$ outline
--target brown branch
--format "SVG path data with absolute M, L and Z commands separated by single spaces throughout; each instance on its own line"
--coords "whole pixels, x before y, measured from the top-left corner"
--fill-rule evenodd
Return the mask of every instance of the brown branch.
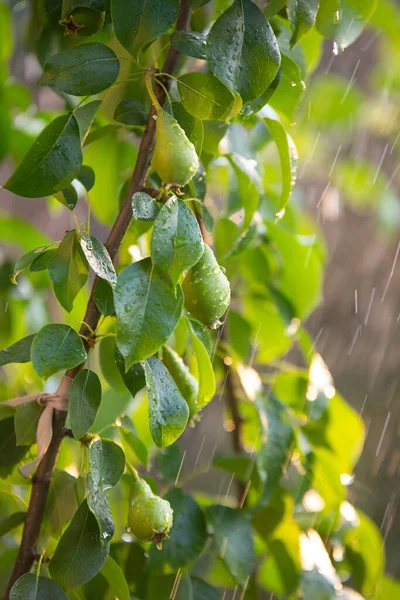
M 30 571 L 36 555 L 36 545 L 40 530 L 46 504 L 50 483 L 62 441 L 65 434 L 65 422 L 67 413 L 54 410 L 53 435 L 51 443 L 32 480 L 32 490 L 29 505 L 18 556 L 4 600 L 8 600 L 10 591 L 14 583 L 24 574 Z M 110 232 L 105 244 L 113 262 L 132 220 L 132 195 L 144 187 L 151 162 L 155 141 L 155 111 L 153 105 L 150 110 L 146 127 L 141 142 L 137 160 L 127 194 L 122 207 Z M 94 289 L 97 282 L 97 277 L 94 282 L 88 303 L 84 321 L 91 329 L 95 330 L 99 320 L 100 314 L 94 302 Z M 190 14 L 189 0 L 181 0 L 179 14 L 176 26 L 176 30 L 186 30 L 189 24 Z M 174 48 L 170 47 L 163 68 L 164 73 L 173 74 L 177 68 L 180 55 Z M 166 97 L 164 90 L 160 85 L 155 85 L 155 93 L 160 105 L 164 105 Z M 82 367 L 81 365 L 65 373 L 73 379 Z M 91 334 L 87 325 L 82 325 L 80 333 L 87 336 Z M 167 77 L 162 82 L 167 91 L 171 84 L 171 78 Z

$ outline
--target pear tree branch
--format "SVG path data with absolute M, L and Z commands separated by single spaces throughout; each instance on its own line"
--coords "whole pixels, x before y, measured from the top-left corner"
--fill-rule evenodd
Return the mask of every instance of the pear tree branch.
M 62 441 L 65 436 L 65 424 L 67 412 L 54 410 L 53 423 L 53 434 L 49 447 L 32 479 L 32 490 L 18 556 L 12 573 L 4 600 L 8 600 L 11 588 L 22 575 L 29 572 L 37 555 L 36 548 L 47 499 L 50 484 Z M 121 244 L 133 218 L 131 201 L 133 194 L 144 188 L 150 166 L 155 143 L 155 110 L 153 105 L 149 112 L 147 123 L 140 145 L 138 157 L 124 202 L 118 215 L 110 231 L 105 246 L 114 262 Z M 83 336 L 90 337 L 91 331 L 96 329 L 100 316 L 94 300 L 94 289 L 97 282 L 95 277 L 80 333 Z M 176 26 L 176 30 L 187 30 L 190 18 L 190 8 L 188 0 L 181 0 L 180 9 Z M 163 73 L 173 74 L 178 66 L 180 55 L 174 48 L 170 47 L 163 67 Z M 157 99 L 161 106 L 165 103 L 166 93 L 169 89 L 171 84 L 171 77 L 160 77 L 162 85 L 156 84 L 154 89 Z M 72 381 L 83 365 L 67 370 L 66 375 Z M 83 337 L 84 344 L 88 350 L 88 344 Z

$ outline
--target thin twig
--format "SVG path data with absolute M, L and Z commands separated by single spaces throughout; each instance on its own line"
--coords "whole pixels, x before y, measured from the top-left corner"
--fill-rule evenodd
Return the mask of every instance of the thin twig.
M 65 435 L 65 428 L 66 412 L 54 411 L 53 436 L 51 443 L 32 480 L 32 491 L 18 556 L 4 600 L 8 600 L 10 591 L 14 583 L 24 574 L 30 571 L 36 555 L 36 546 L 40 530 L 51 480 L 62 441 Z M 140 145 L 138 157 L 127 194 L 122 207 L 110 232 L 105 244 L 113 262 L 132 220 L 132 206 L 131 202 L 133 194 L 144 187 L 151 162 L 155 141 L 155 111 L 153 105 L 150 110 L 146 127 Z M 82 336 L 89 336 L 91 330 L 95 330 L 100 316 L 94 300 L 94 290 L 97 282 L 95 278 L 80 332 Z M 190 8 L 188 0 L 181 0 L 179 14 L 176 26 L 176 30 L 186 30 L 189 24 Z M 163 68 L 164 73 L 173 73 L 177 68 L 180 55 L 174 48 L 170 47 Z M 162 86 L 156 85 L 155 92 L 160 105 L 164 104 L 166 95 Z M 66 375 L 73 379 L 83 366 L 82 365 L 67 371 Z M 171 82 L 170 78 L 165 78 L 163 84 L 168 90 Z M 83 339 L 85 345 L 88 350 L 88 343 Z

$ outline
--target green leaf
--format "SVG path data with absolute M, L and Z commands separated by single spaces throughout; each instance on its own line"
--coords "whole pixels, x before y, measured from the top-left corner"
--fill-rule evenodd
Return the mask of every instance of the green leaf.
M 96 94 L 110 87 L 118 77 L 120 66 L 119 61 L 113 50 L 107 46 L 98 42 L 90 42 L 71 48 L 67 49 L 49 58 L 45 65 L 43 74 L 36 85 L 51 87 L 63 92 L 77 96 L 84 96 Z
M 298 587 L 301 572 L 300 549 L 300 531 L 298 526 L 290 519 L 285 520 L 274 530 L 272 538 L 268 541 L 267 554 L 262 562 L 258 571 L 258 582 L 265 589 L 279 597 L 286 596 L 295 592 Z
M 120 427 L 122 442 L 124 447 L 128 446 L 134 453 L 140 462 L 145 465 L 146 469 L 148 466 L 148 452 L 146 447 L 141 440 L 138 435 L 132 423 L 129 418 L 125 416 L 122 420 L 121 429 Z M 129 419 L 128 424 L 127 419 Z
M 0 538 L 2 537 L 20 525 L 25 521 L 27 513 L 23 511 L 19 511 L 21 512 L 16 512 L 0 520 Z
M 219 505 L 213 505 L 206 508 L 206 517 L 207 521 L 214 531 L 214 538 L 218 548 L 221 557 L 232 575 L 238 584 L 244 585 L 248 577 L 252 572 L 255 566 L 256 558 L 252 531 L 249 519 L 247 515 L 241 511 Z
M 115 314 L 115 310 L 113 294 L 113 289 L 111 285 L 106 280 L 100 279 L 97 283 L 95 287 L 94 294 L 94 298 L 96 306 L 101 314 L 108 316 Z
M 174 523 L 169 535 L 168 543 L 163 544 L 161 552 L 154 547 L 150 550 L 150 569 L 166 564 L 174 570 L 187 566 L 194 562 L 202 552 L 208 538 L 205 519 L 202 511 L 199 506 L 191 496 L 185 495 L 183 491 L 177 487 L 169 491 L 165 497 L 172 507 L 174 516 Z
M 2 419 L 0 422 L 0 468 L 13 466 L 22 460 L 27 450 L 27 446 L 18 446 L 17 443 L 14 424 L 14 417 L 8 417 Z
M 182 311 L 183 295 L 179 285 L 174 289 L 153 272 L 151 258 L 146 258 L 127 267 L 120 273 L 114 292 L 114 299 L 118 323 L 118 329 L 117 344 L 125 360 L 127 368 L 136 363 L 154 354 L 166 341 L 174 330 Z
M 102 441 L 96 438 L 91 444 L 89 448 L 89 461 L 90 469 L 87 479 L 87 502 L 90 510 L 96 518 L 100 529 L 102 540 L 109 541 L 114 534 L 114 523 L 111 511 L 109 500 L 103 484 L 103 452 Z M 110 465 L 106 465 L 106 469 L 110 467 Z
M 74 300 L 77 295 L 86 282 L 88 275 L 88 267 L 86 259 L 78 240 L 75 230 L 71 230 L 64 237 L 50 261 L 48 269 L 50 278 L 53 285 L 55 294 L 62 307 L 69 312 L 72 311 Z
M 74 111 L 74 115 L 78 124 L 81 143 L 82 147 L 83 146 L 89 133 L 97 112 L 102 102 L 101 100 L 94 100 L 84 105 L 79 107 Z
M 51 195 L 65 188 L 78 175 L 82 162 L 82 152 L 80 142 L 78 123 L 72 114 L 68 114 L 56 118 L 42 131 L 12 175 L 4 185 L 4 188 L 18 195 L 29 198 L 37 198 Z
M 287 3 L 288 0 L 268 0 L 267 6 L 265 7 L 264 12 L 265 16 L 268 18 L 272 17 L 278 13 L 284 8 Z
M 117 345 L 115 344 L 114 348 L 116 364 L 119 371 L 126 387 L 134 398 L 139 391 L 144 388 L 146 383 L 145 378 L 144 371 L 142 365 L 138 363 L 133 365 L 127 370 L 125 364 L 124 358 L 118 349 Z
M 64 591 L 52 580 L 44 577 L 37 577 L 32 573 L 27 573 L 19 578 L 13 586 L 10 593 L 10 600 L 46 600 L 51 598 L 51 600 L 68 600 L 68 599 Z
M 59 244 L 56 243 L 41 254 L 34 260 L 30 266 L 30 272 L 39 272 L 47 269 L 50 261 L 57 249 Z
M 196 32 L 176 31 L 170 36 L 171 45 L 180 53 L 199 59 L 205 60 L 207 59 L 206 52 L 207 37 L 202 34 Z
M 71 426 L 75 439 L 81 438 L 91 427 L 95 419 L 97 411 L 101 401 L 101 384 L 97 374 L 87 369 L 83 369 L 78 373 L 74 379 L 70 390 L 69 401 L 69 415 Z
M 193 600 L 221 600 L 221 596 L 217 589 L 213 587 L 207 583 L 193 576 L 191 579 L 192 586 Z
M 66 590 L 83 584 L 90 580 L 100 571 L 108 556 L 108 544 L 104 544 L 101 538 L 99 527 L 96 519 L 89 509 L 87 502 L 85 499 L 75 514 L 70 524 L 61 537 L 49 566 L 50 576 Z
M 301 99 L 305 89 L 305 84 L 303 80 L 301 70 L 298 64 L 288 56 L 282 53 L 281 58 L 280 78 L 276 88 L 269 100 L 269 105 L 275 109 L 278 113 L 282 114 L 291 122 L 293 121 L 297 107 Z M 322 107 L 320 109 L 322 113 Z
M 272 397 L 260 402 L 260 408 L 265 418 L 263 420 L 264 426 L 264 430 L 261 434 L 261 441 L 262 445 L 257 458 L 257 464 L 261 480 L 264 488 L 261 497 L 263 503 L 268 503 L 276 489 L 283 473 L 283 469 L 289 457 L 294 434 L 293 427 L 290 422 L 287 410 L 283 405 Z
M 290 46 L 293 47 L 313 26 L 315 22 L 319 4 L 319 0 L 288 0 L 288 11 L 289 19 L 293 34 L 290 42 Z
M 153 439 L 157 446 L 163 448 L 172 444 L 183 432 L 187 424 L 189 416 L 189 411 L 188 406 L 178 389 L 172 377 L 161 361 L 153 357 L 149 357 L 144 363 L 145 374 L 148 393 L 150 428 Z
M 185 202 L 173 196 L 164 204 L 155 221 L 151 241 L 151 254 L 154 268 L 161 273 L 167 273 L 173 285 L 177 284 L 183 271 L 192 267 L 200 260 L 204 250 L 204 245 L 200 229 L 195 216 Z
M 400 596 L 400 583 L 389 577 L 385 576 L 380 579 L 379 585 L 379 590 L 375 600 L 385 600 L 389 598 L 393 600 L 399 600 Z
M 235 115 L 240 109 L 240 105 L 235 97 L 228 87 L 212 74 L 199 72 L 193 72 L 182 75 L 178 80 L 178 89 L 182 103 L 186 111 L 193 116 L 203 120 L 208 120 L 225 121 Z
M 181 102 L 172 102 L 166 106 L 166 111 L 170 113 L 178 122 L 180 126 L 181 126 L 190 142 L 192 142 L 195 147 L 197 155 L 200 156 L 202 151 L 204 134 L 203 122 L 199 119 L 188 113 Z
M 178 15 L 179 4 L 179 0 L 165 0 L 161 3 L 157 0 L 112 0 L 111 5 L 111 12 L 115 33 L 120 43 L 135 57 L 142 48 L 149 45 L 157 38 L 168 31 L 174 24 Z
M 138 220 L 147 222 L 151 222 L 155 220 L 160 210 L 160 206 L 154 198 L 144 192 L 136 192 L 132 198 L 132 204 L 133 216 Z
M 115 561 L 110 555 L 107 559 L 100 572 L 104 577 L 109 585 L 112 595 L 119 600 L 130 600 L 131 597 L 128 585 L 123 572 L 119 565 Z
M 244 316 L 230 309 L 227 318 L 230 343 L 233 350 L 245 364 L 249 358 L 251 351 L 251 327 L 248 321 L 244 317 Z
M 39 419 L 44 408 L 35 402 L 29 402 L 19 406 L 15 414 L 14 423 L 17 446 L 30 446 L 36 442 L 36 432 Z
M 236 175 L 242 204 L 245 210 L 245 216 L 242 228 L 245 229 L 249 226 L 257 209 L 259 201 L 259 193 L 258 189 L 260 184 L 260 178 L 254 166 L 254 161 L 249 160 L 238 154 L 231 154 L 228 158 Z
M 128 126 L 145 126 L 147 122 L 148 113 L 142 103 L 132 98 L 124 98 L 117 106 L 114 113 L 114 120 Z
M 198 380 L 199 384 L 198 393 L 197 409 L 201 409 L 213 399 L 216 389 L 215 375 L 209 355 L 205 347 L 202 342 L 191 328 L 190 331 L 193 350 L 197 362 Z
M 99 485 L 105 490 L 115 486 L 119 481 L 123 474 L 125 467 L 125 455 L 121 447 L 117 444 L 110 440 L 104 439 L 92 442 L 90 449 L 96 463 L 99 474 Z
M 295 316 L 302 320 L 306 318 L 321 300 L 324 264 L 325 260 L 323 249 L 315 236 L 307 236 L 295 235 L 275 224 L 268 223 L 268 234 L 273 242 L 281 258 L 281 267 L 276 278 L 276 286 L 278 290 L 291 304 L 295 312 Z
M 359 521 L 357 526 L 353 528 L 349 528 L 344 534 L 343 540 L 345 548 L 345 559 L 349 562 L 357 584 L 357 588 L 368 597 L 375 596 L 379 580 L 383 576 L 384 564 L 384 545 L 379 530 L 373 521 L 358 510 L 357 514 Z
M 34 367 L 38 374 L 45 379 L 61 370 L 73 368 L 86 361 L 87 355 L 81 339 L 77 332 L 67 325 L 59 324 L 51 324 L 43 327 L 36 335 L 33 341 L 31 351 L 31 359 Z
M 324 414 L 313 423 L 311 419 L 304 429 L 305 435 L 314 448 L 323 447 L 329 449 L 335 454 L 342 474 L 352 474 L 354 468 L 360 457 L 362 450 L 365 436 L 364 425 L 357 412 L 337 393 L 331 398 L 332 383 L 328 383 L 326 392 L 330 395 L 325 398 L 328 404 Z M 312 418 L 313 410 L 310 406 L 310 415 Z
M 32 250 L 26 254 L 24 254 L 21 258 L 17 260 L 14 267 L 14 271 L 12 281 L 14 284 L 18 284 L 16 279 L 18 275 L 44 252 L 47 248 L 47 246 L 40 246 Z
M 36 334 L 33 334 L 28 336 L 21 339 L 10 346 L 0 351 L 0 367 L 12 363 L 25 363 L 31 361 L 31 349 L 32 343 Z
M 177 477 L 182 464 L 183 455 L 182 450 L 178 444 L 174 444 L 158 451 L 155 457 L 155 463 L 157 470 L 157 472 L 163 481 L 174 482 Z
M 82 234 L 79 239 L 83 251 L 89 264 L 98 277 L 108 281 L 113 287 L 116 283 L 117 277 L 114 266 L 107 250 L 99 240 L 93 236 Z
M 274 79 L 280 64 L 280 55 L 278 45 L 273 31 L 265 17 L 258 7 L 250 0 L 235 0 L 231 6 L 219 17 L 212 27 L 207 39 L 207 58 L 211 69 L 217 77 L 232 89 L 239 93 L 244 102 L 248 102 L 261 95 Z
M 76 178 L 79 182 L 83 185 L 87 192 L 93 188 L 95 181 L 95 174 L 92 168 L 86 165 L 83 165 L 80 170 Z
M 58 539 L 60 538 L 65 525 L 74 515 L 78 507 L 76 491 L 77 480 L 67 472 L 56 468 L 52 476 L 43 519 L 43 526 L 45 531 L 54 537 Z
M 320 4 L 317 16 L 316 25 L 319 32 L 326 37 L 335 40 L 340 50 L 344 49 L 356 40 L 362 32 L 366 23 L 371 17 L 376 7 L 377 0 L 320 0 Z
M 274 118 L 264 118 L 263 121 L 267 126 L 275 142 L 280 156 L 282 177 L 282 187 L 279 211 L 278 212 L 279 216 L 283 216 L 286 205 L 290 198 L 291 192 L 296 180 L 297 164 L 298 154 L 294 142 L 280 122 Z
M 55 193 L 54 196 L 59 202 L 65 206 L 70 210 L 74 209 L 78 201 L 78 195 L 76 189 L 71 183 L 67 188 Z

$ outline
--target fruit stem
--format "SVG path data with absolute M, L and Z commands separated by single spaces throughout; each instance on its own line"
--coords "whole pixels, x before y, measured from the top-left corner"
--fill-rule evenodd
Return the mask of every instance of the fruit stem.
M 140 477 L 138 472 L 128 460 L 126 458 L 126 466 L 136 481 L 140 481 L 141 478 Z
M 152 86 L 152 81 L 153 69 L 148 69 L 145 74 L 145 83 L 147 91 L 155 108 L 157 113 L 161 112 L 162 108 L 160 104 L 157 99 Z

